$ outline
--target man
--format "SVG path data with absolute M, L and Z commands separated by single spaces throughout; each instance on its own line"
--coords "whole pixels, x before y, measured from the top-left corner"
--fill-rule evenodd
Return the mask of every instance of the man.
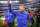
M 9 27 L 13 27 L 14 23 L 14 15 L 13 14 L 9 12 L 9 9 L 7 14 L 6 12 L 5 19 L 5 24 L 7 19 L 8 23 L 8 25 Z
M 29 15 L 31 19 L 32 23 L 31 27 L 33 26 L 34 20 L 34 13 L 32 9 L 31 10 L 29 14 Z
M 36 10 L 36 19 L 37 23 L 36 27 L 39 27 L 40 19 L 40 9 L 39 7 L 37 12 Z
M 16 27 L 28 27 L 28 23 L 27 18 L 29 21 L 31 26 L 32 24 L 31 19 L 30 18 L 28 14 L 28 13 L 25 12 L 25 9 L 23 5 L 21 5 L 19 6 L 20 10 L 19 8 L 20 11 L 19 12 L 17 11 L 12 10 L 11 7 L 10 0 L 8 0 L 8 7 L 10 12 L 16 15 L 17 19 L 17 22 L 18 26 Z

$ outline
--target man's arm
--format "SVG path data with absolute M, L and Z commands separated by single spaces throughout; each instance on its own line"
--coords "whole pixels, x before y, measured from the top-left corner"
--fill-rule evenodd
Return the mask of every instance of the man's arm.
M 28 14 L 28 19 L 30 23 L 31 24 L 32 24 L 31 20 Z
M 17 14 L 17 10 L 16 12 L 12 9 L 11 8 L 10 0 L 8 0 L 8 8 L 11 13 L 16 14 Z
M 15 18 L 13 14 L 13 20 L 15 23 Z
M 5 24 L 6 22 L 7 15 L 5 13 Z

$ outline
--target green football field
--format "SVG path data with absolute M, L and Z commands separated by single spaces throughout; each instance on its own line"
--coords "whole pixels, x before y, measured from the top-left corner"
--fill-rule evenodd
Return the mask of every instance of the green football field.
M 0 27 L 8 27 L 8 25 L 4 26 L 1 18 L 0 21 Z M 33 27 L 36 27 L 36 19 L 34 17 L 34 22 Z M 17 27 L 17 19 L 15 19 L 15 23 L 14 27 Z M 29 21 L 28 22 L 28 27 L 31 27 Z M 39 26 L 40 27 L 40 23 Z

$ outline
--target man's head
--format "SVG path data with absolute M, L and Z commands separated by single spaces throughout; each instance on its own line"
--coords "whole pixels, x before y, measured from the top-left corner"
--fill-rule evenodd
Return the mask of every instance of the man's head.
M 19 8 L 20 12 L 24 12 L 25 8 L 24 9 L 24 5 L 20 5 Z

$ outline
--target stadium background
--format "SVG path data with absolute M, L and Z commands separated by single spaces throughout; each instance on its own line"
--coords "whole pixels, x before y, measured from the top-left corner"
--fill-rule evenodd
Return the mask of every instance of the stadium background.
M 31 8 L 35 11 L 37 10 L 37 9 L 40 5 L 40 0 L 9 0 L 11 1 L 11 5 L 13 10 L 18 11 L 19 9 L 18 10 L 19 5 L 23 4 L 25 8 L 26 12 L 29 12 Z M 7 0 L 0 0 L 0 27 L 7 27 L 9 25 L 4 26 L 3 23 L 3 19 L 6 17 L 4 17 L 8 10 L 8 5 Z M 33 27 L 36 27 L 36 18 L 34 16 L 34 23 Z M 13 26 L 17 27 L 17 19 L 15 17 L 15 25 Z M 30 27 L 29 22 L 28 23 L 28 27 Z M 40 27 L 40 25 L 38 26 Z

